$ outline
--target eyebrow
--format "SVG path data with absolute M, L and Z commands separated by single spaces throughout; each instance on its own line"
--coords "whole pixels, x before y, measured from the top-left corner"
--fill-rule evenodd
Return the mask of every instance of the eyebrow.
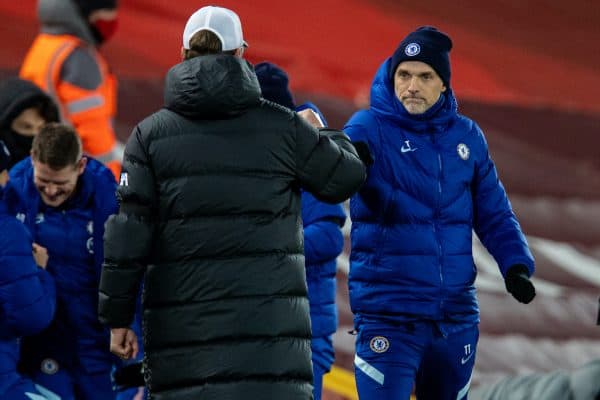
M 415 75 L 420 77 L 424 77 L 433 76 L 433 72 L 431 71 L 417 72 L 413 72 L 408 70 L 402 69 L 398 69 L 397 72 L 398 74 L 402 74 Z
M 47 179 L 45 179 L 41 177 L 37 177 L 38 180 L 44 183 L 51 183 L 59 185 L 68 183 L 70 181 L 66 180 L 60 181 L 55 181 Z

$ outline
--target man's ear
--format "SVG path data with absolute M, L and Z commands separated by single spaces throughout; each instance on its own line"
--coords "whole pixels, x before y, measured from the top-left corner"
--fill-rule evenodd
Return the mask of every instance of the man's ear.
M 182 62 L 183 61 L 185 60 L 185 56 L 186 50 L 182 45 L 180 53 L 181 57 Z
M 243 58 L 244 51 L 244 47 L 241 47 L 236 49 L 234 55 L 240 58 Z
M 83 156 L 79 161 L 77 166 L 78 170 L 78 175 L 80 175 L 84 172 L 87 165 L 87 161 L 88 161 L 87 157 Z

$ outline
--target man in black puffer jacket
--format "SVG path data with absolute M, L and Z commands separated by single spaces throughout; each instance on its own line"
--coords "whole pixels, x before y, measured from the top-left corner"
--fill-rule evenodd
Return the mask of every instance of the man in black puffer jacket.
M 312 193 L 320 200 L 338 204 L 356 192 L 366 177 L 366 168 L 343 131 L 314 128 L 298 114 L 261 98 L 260 88 L 252 66 L 241 57 L 245 48 L 239 18 L 232 11 L 218 7 L 204 7 L 190 17 L 184 33 L 183 62 L 171 68 L 166 78 L 165 108 L 145 119 L 134 130 L 127 144 L 118 192 L 121 202 L 120 212 L 108 221 L 105 238 L 105 258 L 100 287 L 99 318 L 112 328 L 111 351 L 126 359 L 136 352 L 134 333 L 126 328 L 132 321 L 137 291 L 143 276 L 144 338 L 145 351 L 144 372 L 151 400 L 217 399 L 221 400 L 248 399 L 307 400 L 312 398 L 311 333 L 304 266 L 300 187 Z M 311 109 L 305 118 L 318 126 Z

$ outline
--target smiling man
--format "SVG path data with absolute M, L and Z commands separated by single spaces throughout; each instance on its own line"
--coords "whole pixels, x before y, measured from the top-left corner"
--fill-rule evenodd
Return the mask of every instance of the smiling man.
M 351 264 L 349 277 L 350 297 L 357 332 L 355 365 L 357 386 L 361 400 L 387 399 L 408 400 L 415 382 L 419 400 L 460 400 L 466 398 L 476 355 L 479 315 L 474 284 L 476 270 L 472 254 L 472 229 L 476 233 L 498 263 L 509 292 L 520 302 L 529 303 L 536 294 L 529 277 L 534 272 L 534 261 L 489 154 L 483 133 L 475 122 L 457 113 L 457 104 L 450 85 L 451 72 L 449 54 L 453 43 L 447 35 L 431 27 L 422 27 L 409 34 L 379 69 L 372 84 L 370 109 L 360 111 L 351 118 L 344 129 L 353 141 L 367 141 L 376 161 L 369 167 L 366 183 L 351 200 L 352 236 Z
M 109 375 L 115 360 L 108 350 L 110 336 L 108 330 L 99 324 L 97 316 L 97 295 L 103 251 L 104 224 L 108 217 L 117 211 L 116 183 L 110 170 L 97 161 L 83 155 L 81 141 L 73 129 L 63 124 L 52 123 L 45 126 L 33 140 L 31 157 L 23 160 L 11 169 L 9 182 L 5 189 L 5 198 L 9 211 L 25 224 L 37 244 L 48 250 L 47 270 L 55 279 L 57 302 L 55 318 L 49 328 L 37 335 L 24 339 L 22 343 L 22 362 L 24 369 L 33 380 L 57 394 L 62 399 L 105 400 L 116 398 Z

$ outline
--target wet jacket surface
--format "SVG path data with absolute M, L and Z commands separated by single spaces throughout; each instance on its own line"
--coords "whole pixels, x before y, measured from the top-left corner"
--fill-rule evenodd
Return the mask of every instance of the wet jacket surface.
M 350 196 L 362 183 L 366 172 L 345 135 L 338 131 L 313 129 L 290 110 L 260 99 L 260 89 L 252 67 L 242 59 L 228 55 L 210 55 L 185 61 L 169 70 L 166 82 L 165 107 L 137 125 L 127 145 L 118 193 L 121 199 L 121 212 L 107 223 L 104 265 L 100 289 L 100 318 L 113 327 L 128 326 L 134 311 L 134 294 L 144 274 L 144 332 L 146 380 L 154 399 L 308 399 L 312 397 L 310 349 L 311 333 L 303 252 L 300 187 L 333 204 Z
M 395 320 L 422 319 L 470 323 L 478 322 L 479 313 L 474 284 L 476 269 L 472 253 L 472 231 L 476 233 L 497 262 L 503 275 L 513 264 L 523 264 L 533 274 L 534 262 L 526 241 L 498 176 L 482 131 L 473 121 L 457 112 L 457 104 L 451 89 L 447 90 L 433 107 L 421 115 L 409 115 L 396 97 L 393 86 L 386 76 L 389 60 L 378 70 L 371 89 L 371 107 L 353 115 L 344 129 L 352 139 L 368 142 L 376 162 L 368 170 L 367 182 L 351 200 L 352 233 L 351 266 L 349 280 L 351 307 L 355 314 Z

